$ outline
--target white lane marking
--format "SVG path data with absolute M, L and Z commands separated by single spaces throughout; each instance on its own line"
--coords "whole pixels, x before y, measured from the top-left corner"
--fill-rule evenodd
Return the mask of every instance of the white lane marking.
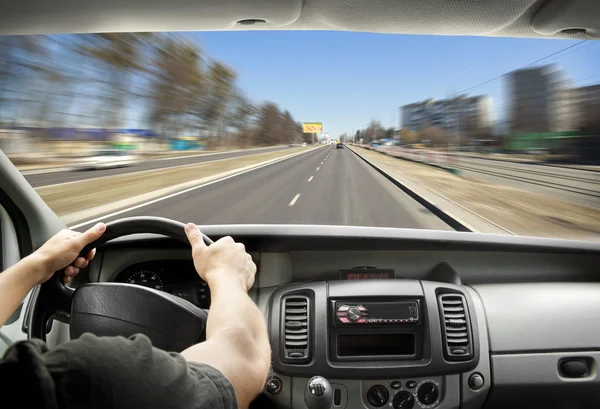
M 289 207 L 295 206 L 294 205 L 299 198 L 301 194 L 299 192 L 291 201 L 289 204 Z
M 322 166 L 324 162 L 321 162 L 321 164 Z M 326 160 L 326 159 L 325 158 L 325 160 Z
M 211 185 L 227 180 L 234 177 L 278 163 L 288 159 L 291 159 L 314 150 L 312 149 L 288 155 L 287 155 L 274 161 L 258 166 L 209 182 L 164 196 L 130 207 L 106 214 L 101 216 L 78 224 L 73 226 L 67 226 L 71 229 L 76 229 L 83 226 L 101 221 L 108 218 L 112 217 L 150 205 L 162 201 Z
M 320 167 L 318 167 L 317 166 L 316 171 L 319 171 Z
M 313 180 L 313 176 L 311 176 L 308 180 L 307 182 L 311 182 Z

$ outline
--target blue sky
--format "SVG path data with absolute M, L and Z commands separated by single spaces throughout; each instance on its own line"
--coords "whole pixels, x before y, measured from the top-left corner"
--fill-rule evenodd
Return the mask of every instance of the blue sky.
M 379 119 L 385 127 L 398 126 L 398 106 L 432 97 L 440 99 L 533 62 L 576 43 L 578 41 L 476 37 L 420 36 L 318 31 L 251 31 L 247 32 L 195 32 L 182 34 L 197 43 L 210 58 L 221 60 L 237 72 L 239 87 L 247 92 L 249 98 L 256 103 L 269 100 L 290 111 L 296 120 L 306 122 L 323 122 L 324 131 L 334 136 L 367 126 L 371 118 Z M 586 42 L 542 62 L 558 64 L 577 86 L 600 82 L 600 42 Z M 507 105 L 504 99 L 505 82 L 501 79 L 468 92 L 472 95 L 490 95 L 492 99 L 492 117 L 498 120 L 503 118 Z M 131 106 L 129 127 L 139 126 L 144 111 L 141 106 Z
M 325 131 L 335 135 L 365 126 L 371 118 L 379 118 L 385 126 L 397 125 L 398 121 L 397 107 L 429 97 L 444 98 L 449 94 L 464 89 L 535 61 L 572 44 L 577 41 L 473 37 L 414 36 L 342 32 L 214 32 L 188 33 L 211 57 L 221 60 L 236 70 L 239 76 L 239 84 L 254 101 L 271 100 L 288 110 L 300 121 L 322 121 Z M 558 63 L 576 83 L 586 84 L 600 82 L 600 43 L 583 44 L 543 63 Z M 469 92 L 473 95 L 486 94 L 492 95 L 495 115 L 502 118 L 504 82 L 500 80 Z

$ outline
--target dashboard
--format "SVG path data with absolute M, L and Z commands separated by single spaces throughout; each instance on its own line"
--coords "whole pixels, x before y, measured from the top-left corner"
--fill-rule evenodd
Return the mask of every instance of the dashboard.
M 127 283 L 147 287 L 166 292 L 184 299 L 201 308 L 208 309 L 210 306 L 210 291 L 206 282 L 199 277 L 191 260 L 151 260 L 137 263 L 130 265 L 118 273 L 114 280 L 116 282 Z
M 301 409 L 329 409 L 564 408 L 592 408 L 600 401 L 600 378 L 597 374 L 600 332 L 600 287 L 595 266 L 600 265 L 600 248 L 533 239 L 528 244 L 512 239 L 475 235 L 410 232 L 400 237 L 390 237 L 390 231 L 334 229 L 315 235 L 311 229 L 294 226 L 287 235 L 274 228 L 258 235 L 251 227 L 204 227 L 204 231 L 215 240 L 227 234 L 244 243 L 259 268 L 250 296 L 264 313 L 272 348 L 272 369 L 265 386 L 262 407 Z M 98 250 L 102 262 L 90 267 L 89 281 L 116 281 L 149 286 L 181 297 L 207 309 L 210 305 L 210 291 L 194 271 L 189 251 L 176 242 L 147 234 L 130 239 L 117 239 Z M 328 393 L 314 399 L 310 396 L 315 376 Z

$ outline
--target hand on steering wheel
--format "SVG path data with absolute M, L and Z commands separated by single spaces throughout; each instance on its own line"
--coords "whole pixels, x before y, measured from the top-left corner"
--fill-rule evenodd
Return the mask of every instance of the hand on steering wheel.
M 64 229 L 52 237 L 30 256 L 36 260 L 35 266 L 39 266 L 39 271 L 34 272 L 38 275 L 36 280 L 38 284 L 43 283 L 50 279 L 55 272 L 64 269 L 64 284 L 69 283 L 73 277 L 78 273 L 80 268 L 85 268 L 95 255 L 95 248 L 83 254 L 80 254 L 85 246 L 99 239 L 106 230 L 106 226 L 102 223 L 98 223 L 93 227 L 82 233 L 66 229 Z
M 221 239 L 209 246 L 204 241 L 200 230 L 194 223 L 188 223 L 185 228 L 187 236 L 192 246 L 192 254 L 195 268 L 202 279 L 211 285 L 217 279 L 224 280 L 232 283 L 237 280 L 241 281 L 242 288 L 247 292 L 253 286 L 256 270 L 256 266 L 252 260 L 251 256 L 245 251 L 245 246 L 241 243 L 235 243 L 233 239 L 228 236 Z

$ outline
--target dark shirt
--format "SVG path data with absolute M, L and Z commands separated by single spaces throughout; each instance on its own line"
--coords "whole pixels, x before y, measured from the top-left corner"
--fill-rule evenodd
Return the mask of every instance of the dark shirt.
M 7 350 L 0 364 L 0 400 L 2 408 L 96 408 L 100 409 L 117 408 L 135 409 L 139 408 L 216 409 L 238 408 L 233 386 L 220 372 L 211 366 L 187 362 L 180 354 L 166 352 L 152 347 L 150 340 L 145 335 L 136 335 L 128 339 L 121 337 L 97 337 L 88 333 L 78 339 L 62 344 L 51 350 L 40 340 L 32 340 L 16 343 Z

